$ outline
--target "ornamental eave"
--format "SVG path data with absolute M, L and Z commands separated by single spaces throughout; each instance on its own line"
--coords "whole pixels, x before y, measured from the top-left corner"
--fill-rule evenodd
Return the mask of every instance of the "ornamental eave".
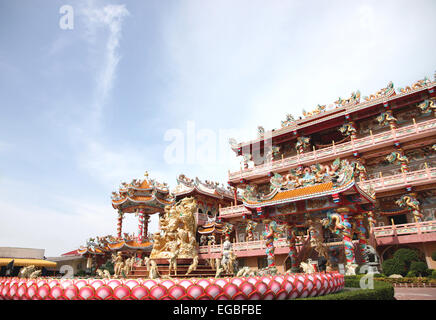
M 288 126 L 267 131 L 264 135 L 273 138 L 285 134 L 287 134 L 293 131 L 304 128 L 338 117 L 353 113 L 357 111 L 361 110 L 394 100 L 410 95 L 434 88 L 436 84 L 436 81 L 433 82 L 408 92 L 398 93 L 393 94 L 388 97 L 381 97 L 377 99 L 362 102 L 358 104 L 338 107 L 303 119 L 297 120 L 292 124 Z M 256 144 L 264 140 L 263 136 L 246 142 L 240 142 L 230 148 L 235 152 L 237 152 L 239 148 L 243 148 L 245 146 Z

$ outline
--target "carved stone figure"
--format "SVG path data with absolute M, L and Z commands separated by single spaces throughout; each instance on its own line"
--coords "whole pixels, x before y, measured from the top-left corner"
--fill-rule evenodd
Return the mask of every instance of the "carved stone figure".
M 377 99 L 383 97 L 388 97 L 395 94 L 394 85 L 392 81 L 390 81 L 386 87 L 381 89 L 374 94 L 369 95 L 371 96 L 364 97 L 365 102 L 366 101 L 369 101 Z
M 169 264 L 168 275 L 171 275 L 171 271 L 174 270 L 176 276 L 177 274 L 177 259 L 179 252 L 179 248 L 177 244 L 179 244 L 176 242 L 172 242 L 172 245 L 170 251 L 171 253 L 169 259 Z
M 42 270 L 37 270 L 33 272 L 32 272 L 29 277 L 31 279 L 35 279 L 41 276 Z
M 122 271 L 123 271 L 125 276 L 128 276 L 132 270 L 133 266 L 133 258 L 127 258 L 125 262 L 124 261 L 124 266 Z
M 19 278 L 29 278 L 32 273 L 36 271 L 37 271 L 37 267 L 33 265 L 28 265 L 30 266 L 23 267 L 20 271 L 18 275 Z
M 426 100 L 419 104 L 418 106 L 423 114 L 427 114 L 432 113 L 434 116 L 435 114 L 436 109 L 435 100 L 433 99 L 426 99 Z
M 303 153 L 304 151 L 310 147 L 310 137 L 298 137 L 297 139 L 296 146 L 295 144 L 296 149 L 299 153 Z
M 421 212 L 420 204 L 419 202 L 416 198 L 416 194 L 412 193 L 411 194 L 407 194 L 402 196 L 399 200 L 396 201 L 396 204 L 401 207 L 407 207 L 411 209 L 414 216 L 414 218 L 416 222 L 420 222 L 422 221 L 424 216 Z
M 344 123 L 339 129 L 340 132 L 344 135 L 348 137 L 348 136 L 355 137 L 357 132 L 357 131 L 354 126 L 350 123 Z
M 156 279 L 160 277 L 160 274 L 159 274 L 157 265 L 155 261 L 154 260 L 150 260 L 150 265 L 149 278 L 152 279 Z
M 246 230 L 246 241 L 253 241 L 254 239 L 253 231 L 254 231 L 258 224 L 259 223 L 252 221 L 254 220 L 249 220 L 247 221 Z
M 379 117 L 378 115 L 377 120 L 381 125 L 385 126 L 389 125 L 391 129 L 395 129 L 396 127 L 396 123 L 398 122 L 397 118 L 395 118 L 390 110 L 383 112 Z
M 300 263 L 300 267 L 302 268 L 304 273 L 309 274 L 311 274 L 315 272 L 315 269 L 312 263 L 311 259 L 307 259 L 309 260 L 306 262 L 302 262 Z
M 165 209 L 165 213 L 160 220 L 161 233 L 155 233 L 153 237 L 154 241 L 152 251 L 150 255 L 151 259 L 163 258 L 168 259 L 173 256 L 172 248 L 176 246 L 178 250 L 178 258 L 184 259 L 189 258 L 194 258 L 197 254 L 195 235 L 197 227 L 195 218 L 195 214 L 197 210 L 197 203 L 195 199 L 191 197 L 183 199 L 173 206 L 167 206 Z
M 295 120 L 293 116 L 291 115 L 293 114 L 286 114 L 286 117 L 284 121 L 281 121 L 281 126 L 284 127 L 288 126 L 294 122 L 295 122 Z
M 395 151 L 393 152 L 391 152 L 387 157 L 386 155 L 386 159 L 389 163 L 400 164 L 401 166 L 401 171 L 406 173 L 410 170 L 408 170 L 409 159 L 404 155 L 401 152 Z
M 185 275 L 187 275 L 191 273 L 191 272 L 196 270 L 198 265 L 198 255 L 194 257 L 193 260 L 192 264 L 189 267 Z
M 413 86 L 407 86 L 403 88 L 399 88 L 398 91 L 401 93 L 406 93 L 419 88 L 423 87 L 431 82 L 426 76 L 425 78 L 416 82 L 411 85 Z
M 236 277 L 252 277 L 257 276 L 257 272 L 256 270 L 252 270 L 250 267 L 246 266 L 237 271 Z
M 116 256 L 113 253 L 112 257 L 112 261 L 114 264 L 114 273 L 116 276 L 120 276 L 122 271 L 124 267 L 124 263 L 122 255 L 123 254 L 119 251 Z
M 98 277 L 103 279 L 104 278 L 104 274 L 102 270 L 100 269 L 98 269 L 97 268 L 96 273 Z
M 326 107 L 326 105 L 320 105 L 318 104 L 316 108 L 316 109 L 311 112 L 306 112 L 303 108 L 303 111 L 302 112 L 304 117 L 309 117 L 320 114 L 321 113 L 325 111 Z
M 222 257 L 220 264 L 222 267 L 226 272 L 227 273 L 231 273 L 230 269 L 231 270 L 232 269 L 231 264 L 233 263 L 232 256 L 233 254 L 232 245 L 228 238 L 227 237 L 223 244 L 223 248 Z
M 343 99 L 339 97 L 337 101 L 335 101 L 335 104 L 340 106 L 344 106 L 349 105 L 356 104 L 360 103 L 360 92 L 359 90 L 355 92 L 352 92 L 350 98 L 346 99 Z
M 215 278 L 217 278 L 223 273 L 224 269 L 223 265 L 222 267 L 220 260 L 219 262 L 219 258 L 216 264 L 216 271 Z

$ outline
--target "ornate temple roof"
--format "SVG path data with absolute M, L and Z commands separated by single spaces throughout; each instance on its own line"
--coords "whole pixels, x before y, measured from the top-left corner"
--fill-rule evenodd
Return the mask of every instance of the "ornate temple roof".
M 143 243 L 133 240 L 125 241 L 124 240 L 117 242 L 108 244 L 109 249 L 113 251 L 124 250 L 130 250 L 128 249 L 135 250 L 147 250 L 151 251 L 153 245 L 152 243 L 148 241 Z
M 139 209 L 143 209 L 146 213 L 150 214 L 158 212 L 163 212 L 163 208 L 167 205 L 172 205 L 174 202 L 174 198 L 170 193 L 166 183 L 162 184 L 148 177 L 148 173 L 146 173 L 144 181 L 133 179 L 130 183 L 122 182 L 118 192 L 112 192 L 112 206 L 116 209 L 118 209 L 124 212 L 134 212 Z
M 209 234 L 216 233 L 220 234 L 223 233 L 224 224 L 220 222 L 213 221 L 209 221 L 209 222 L 202 226 L 199 226 L 198 231 L 198 233 L 203 234 Z
M 177 184 L 176 188 L 172 192 L 176 197 L 185 196 L 195 192 L 201 194 L 212 197 L 220 199 L 234 200 L 234 195 L 232 190 L 223 186 L 216 182 L 211 182 L 206 180 L 205 182 L 200 181 L 197 177 L 194 179 L 187 178 L 185 175 L 181 174 L 177 179 Z
M 375 203 L 375 199 L 374 192 L 370 190 L 362 190 L 357 184 L 354 178 L 355 169 L 355 165 L 350 163 L 346 160 L 341 161 L 338 159 L 330 166 L 316 165 L 304 168 L 300 167 L 291 171 L 288 175 L 282 176 L 276 173 L 270 180 L 270 193 L 265 195 L 259 194 L 256 190 L 256 186 L 248 185 L 243 196 L 243 202 L 246 207 L 252 208 L 269 206 L 294 202 L 303 200 L 335 195 L 342 193 L 356 193 L 360 194 L 365 202 Z
M 234 139 L 229 139 L 229 143 L 233 151 L 238 154 L 242 147 L 252 144 L 256 144 L 263 140 L 265 136 L 273 138 L 285 134 L 308 127 L 313 126 L 334 118 L 343 117 L 349 114 L 384 103 L 417 93 L 418 94 L 423 91 L 433 90 L 436 85 L 436 79 L 432 80 L 425 78 L 415 82 L 404 88 L 394 88 L 393 82 L 389 82 L 386 87 L 382 88 L 375 93 L 363 98 L 362 102 L 360 98 L 360 91 L 352 92 L 350 98 L 344 99 L 340 98 L 330 105 L 318 105 L 313 111 L 309 112 L 303 111 L 303 116 L 296 120 L 291 114 L 287 114 L 285 120 L 281 122 L 281 127 L 270 131 L 265 131 L 264 127 L 258 126 L 258 137 L 250 141 L 238 142 Z
M 107 236 L 101 237 L 92 238 L 87 241 L 86 245 L 80 247 L 77 251 L 78 254 L 83 255 L 89 254 L 96 255 L 103 255 L 115 251 L 124 250 L 140 250 L 151 251 L 152 247 L 152 243 L 148 241 L 142 243 L 138 242 L 135 238 L 129 237 L 122 239 L 118 239 L 112 236 Z

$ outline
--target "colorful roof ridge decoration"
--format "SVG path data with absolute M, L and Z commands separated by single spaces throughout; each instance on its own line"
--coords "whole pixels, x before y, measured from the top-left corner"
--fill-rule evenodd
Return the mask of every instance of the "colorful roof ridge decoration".
M 285 120 L 281 122 L 281 128 L 272 130 L 270 138 L 287 132 L 299 129 L 303 125 L 307 123 L 309 118 L 325 115 L 336 114 L 335 116 L 342 116 L 348 112 L 354 111 L 361 106 L 366 107 L 379 103 L 385 102 L 395 96 L 399 97 L 425 89 L 433 87 L 436 83 L 436 78 L 432 81 L 426 77 L 415 82 L 410 86 L 395 89 L 392 81 L 388 82 L 387 86 L 370 95 L 363 98 L 364 102 L 360 100 L 360 91 L 356 91 L 351 94 L 350 98 L 344 99 L 340 98 L 332 104 L 328 105 L 318 105 L 314 111 L 310 112 L 303 111 L 303 117 L 296 119 L 290 114 L 286 114 Z M 254 140 L 245 142 L 238 142 L 233 138 L 229 138 L 229 143 L 233 151 L 236 152 L 245 145 L 257 143 L 259 141 L 263 139 L 263 135 Z
M 296 169 L 291 170 L 289 174 L 282 176 L 276 172 L 270 180 L 270 186 L 271 192 L 268 194 L 258 194 L 256 185 L 248 185 L 243 195 L 243 202 L 246 207 L 253 208 L 282 204 L 343 193 L 350 190 L 359 193 L 367 201 L 372 203 L 375 202 L 375 196 L 373 190 L 362 190 L 357 184 L 354 178 L 356 163 L 350 163 L 346 160 L 337 159 L 330 165 L 322 165 L 318 164 L 306 167 L 300 166 Z
M 114 243 L 112 243 L 108 244 L 109 249 L 112 250 L 126 250 L 130 249 L 135 250 L 147 250 L 151 251 L 153 245 L 152 243 L 147 241 L 148 242 L 141 243 L 135 240 L 128 240 L 130 241 L 121 240 L 121 241 Z
M 138 242 L 136 238 L 125 233 L 123 239 L 118 239 L 112 236 L 98 237 L 94 238 L 90 238 L 87 242 L 85 246 L 81 246 L 77 251 L 77 254 L 84 255 L 88 254 L 97 255 L 102 255 L 112 252 L 110 251 L 129 250 L 152 250 L 152 243 L 147 241 L 143 243 Z
M 208 221 L 203 225 L 198 227 L 198 233 L 203 234 L 210 234 L 215 233 L 222 234 L 225 226 L 225 223 L 221 222 L 221 220 L 217 221 L 216 216 L 214 217 L 208 217 Z
M 140 209 L 144 211 L 144 213 L 151 214 L 158 212 L 163 212 L 164 207 L 167 205 L 172 205 L 174 202 L 174 197 L 170 194 L 168 186 L 165 182 L 162 184 L 148 177 L 148 173 L 146 171 L 144 180 L 133 179 L 130 183 L 122 182 L 118 192 L 112 192 L 112 204 L 113 208 L 118 209 L 124 212 L 135 212 Z
M 230 188 L 230 187 L 225 188 L 222 184 L 221 187 L 218 182 L 213 182 L 206 180 L 203 182 L 196 177 L 195 179 L 191 179 L 182 174 L 181 173 L 177 179 L 177 186 L 172 192 L 174 196 L 184 196 L 194 192 L 213 197 L 220 199 L 225 199 L 234 200 L 234 194 Z

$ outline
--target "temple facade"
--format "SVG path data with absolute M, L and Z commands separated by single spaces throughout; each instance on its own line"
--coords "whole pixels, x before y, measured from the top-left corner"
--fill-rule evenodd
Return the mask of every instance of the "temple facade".
M 315 261 L 324 255 L 330 267 L 337 268 L 341 265 L 366 264 L 369 255 L 376 253 L 381 260 L 388 258 L 397 247 L 404 246 L 418 249 L 426 259 L 429 268 L 436 267 L 430 256 L 436 249 L 436 223 L 435 219 L 436 201 L 436 155 L 435 82 L 425 78 L 403 88 L 395 88 L 392 82 L 377 92 L 361 99 L 359 91 L 353 92 L 348 99 L 340 98 L 331 105 L 319 105 L 311 112 L 303 111 L 303 117 L 296 119 L 289 113 L 278 128 L 268 132 L 258 126 L 258 137 L 251 141 L 237 143 L 234 139 L 230 140 L 232 150 L 242 159 L 240 171 L 229 172 L 229 184 L 243 193 L 241 205 L 221 208 L 219 216 L 222 221 L 231 221 L 239 232 L 234 239 L 234 248 L 241 264 L 260 268 L 272 264 L 271 250 L 274 254 L 275 265 L 283 270 L 295 267 L 310 257 Z M 338 185 L 338 181 L 328 182 L 335 174 L 337 165 L 346 160 L 353 169 L 348 184 Z M 209 246 L 199 250 L 207 256 L 220 251 Z M 275 222 L 277 231 L 271 230 L 270 221 Z M 279 230 L 287 227 L 287 234 Z
M 118 191 L 112 194 L 112 205 L 118 215 L 117 234 L 89 240 L 78 252 L 88 258 L 89 264 L 95 263 L 96 267 L 115 254 L 138 257 L 150 256 L 155 238 L 164 249 L 163 234 L 171 235 L 168 224 L 154 235 L 148 233 L 148 222 L 151 215 L 158 213 L 161 223 L 169 224 L 172 217 L 178 212 L 175 206 L 186 202 L 195 203 L 196 208 L 190 207 L 195 217 L 195 236 L 190 228 L 185 236 L 190 251 L 184 259 L 207 261 L 212 265 L 221 258 L 226 250 L 236 257 L 238 268 L 246 266 L 255 269 L 275 268 L 280 272 L 297 272 L 311 264 L 321 270 L 336 270 L 348 274 L 354 274 L 358 266 L 374 266 L 386 259 L 399 247 L 410 247 L 418 249 L 426 260 L 429 268 L 436 268 L 430 256 L 436 249 L 436 91 L 436 81 L 425 78 L 403 88 L 395 88 L 392 82 L 375 93 L 361 98 L 359 90 L 346 99 L 340 98 L 330 105 L 318 105 L 312 112 L 305 112 L 298 120 L 288 113 L 278 129 L 267 131 L 259 125 L 257 139 L 240 143 L 230 138 L 231 148 L 241 160 L 240 170 L 228 173 L 228 186 L 181 175 L 177 178 L 177 186 L 170 192 L 168 185 L 159 183 L 145 175 L 145 179 L 122 183 Z M 135 214 L 138 218 L 138 233 L 131 235 L 122 232 L 124 214 Z M 175 247 L 169 254 L 175 257 L 177 251 Z M 174 244 L 178 236 L 173 232 Z

